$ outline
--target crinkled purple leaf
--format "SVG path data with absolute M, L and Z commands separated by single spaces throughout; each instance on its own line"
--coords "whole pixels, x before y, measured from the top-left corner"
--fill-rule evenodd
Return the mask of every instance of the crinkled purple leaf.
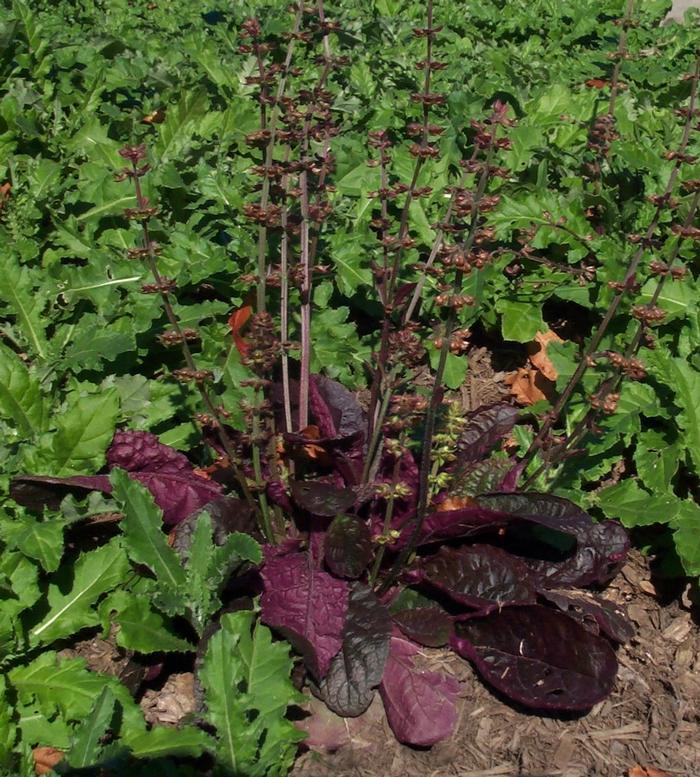
M 420 565 L 423 580 L 445 593 L 456 602 L 472 607 L 480 608 L 491 605 L 518 604 L 534 604 L 536 600 L 535 585 L 527 566 L 518 558 L 498 548 L 488 545 L 474 545 L 456 549 L 444 547 Z
M 472 661 L 485 680 L 513 700 L 534 709 L 578 711 L 587 710 L 610 694 L 617 671 L 617 663 L 614 652 L 606 639 L 592 634 L 566 615 L 540 605 L 511 606 L 485 615 L 470 616 L 456 624 L 456 635 L 450 643 L 454 650 Z
M 616 574 L 624 563 L 630 545 L 627 533 L 621 525 L 612 521 L 597 523 L 584 511 L 568 500 L 554 495 L 527 493 L 495 494 L 480 495 L 478 499 L 480 507 L 502 514 L 510 514 L 511 518 L 542 526 L 575 538 L 576 546 L 572 554 L 561 561 L 532 560 L 527 563 L 548 587 L 580 586 L 606 583 Z
M 322 481 L 290 481 L 290 488 L 293 498 L 297 505 L 311 514 L 326 517 L 334 517 L 344 512 L 353 505 L 356 497 L 354 490 L 347 488 L 340 488 Z
M 151 472 L 189 473 L 192 469 L 192 465 L 184 454 L 169 446 L 160 443 L 156 435 L 148 432 L 127 430 L 116 432 L 106 455 L 107 463 L 110 469 L 116 467 L 132 472 L 144 471 Z
M 458 441 L 457 461 L 461 465 L 467 462 L 479 460 L 492 450 L 513 429 L 519 413 L 517 408 L 504 404 L 495 404 L 479 408 L 467 415 L 467 424 Z
M 360 432 L 364 432 L 366 424 L 366 417 L 354 394 L 337 382 L 320 375 L 312 375 L 310 379 L 309 392 L 310 409 L 323 437 L 346 437 Z
M 391 620 L 388 609 L 378 601 L 373 591 L 367 585 L 356 583 L 350 594 L 341 650 L 332 660 L 328 672 L 319 687 L 320 694 L 330 709 L 340 715 L 354 717 L 363 713 L 372 701 L 374 689 L 381 681 L 388 654 L 391 631 Z
M 420 647 L 400 636 L 394 635 L 391 639 L 391 647 L 380 689 L 389 724 L 397 739 L 404 744 L 428 747 L 448 737 L 453 733 L 458 717 L 455 703 L 459 693 L 459 684 L 456 679 L 436 672 L 421 670 L 414 664 L 414 659 L 420 652 Z
M 349 584 L 335 578 L 312 565 L 307 554 L 299 552 L 279 556 L 266 547 L 265 552 L 265 564 L 261 572 L 265 589 L 261 599 L 261 613 L 263 622 L 277 630 L 288 639 L 303 657 L 307 668 L 318 681 L 325 676 L 333 658 L 342 646 L 342 635 L 348 606 Z
M 594 634 L 603 633 L 613 640 L 622 644 L 627 642 L 635 635 L 635 628 L 627 616 L 624 608 L 614 602 L 587 591 L 567 589 L 563 590 L 541 590 L 542 596 Z
M 339 515 L 332 522 L 326 533 L 324 545 L 324 560 L 326 565 L 332 573 L 340 577 L 352 579 L 358 578 L 367 567 L 372 559 L 374 551 L 371 533 L 365 522 L 353 516 Z
M 492 457 L 482 461 L 469 461 L 455 468 L 452 474 L 452 481 L 448 497 L 473 497 L 479 494 L 498 490 L 513 468 L 513 461 L 499 457 Z
M 200 509 L 221 495 L 222 488 L 219 484 L 196 475 L 192 472 L 152 472 L 141 471 L 128 473 L 131 478 L 137 480 L 147 487 L 152 494 L 156 503 L 163 512 L 163 522 L 169 525 L 175 525 L 192 513 Z

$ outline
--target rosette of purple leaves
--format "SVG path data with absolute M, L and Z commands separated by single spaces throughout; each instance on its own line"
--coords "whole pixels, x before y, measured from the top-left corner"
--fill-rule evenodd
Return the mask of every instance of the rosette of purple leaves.
M 262 620 L 294 644 L 303 659 L 311 689 L 337 714 L 352 717 L 365 712 L 378 688 L 392 729 L 401 742 L 426 747 L 450 735 L 457 721 L 458 682 L 422 666 L 424 647 L 445 647 L 470 661 L 484 681 L 515 702 L 540 711 L 585 711 L 611 693 L 617 669 L 614 644 L 630 638 L 630 626 L 618 605 L 582 588 L 607 584 L 624 562 L 628 548 L 626 532 L 615 522 L 598 523 L 570 501 L 545 494 L 516 492 L 518 462 L 492 452 L 513 428 L 517 412 L 505 405 L 488 406 L 472 413 L 460 440 L 451 493 L 439 495 L 419 534 L 416 553 L 390 591 L 380 597 L 367 585 L 377 546 L 379 516 L 385 504 L 358 482 L 364 448 L 362 410 L 350 394 L 326 379 L 315 384 L 311 410 L 321 437 L 313 442 L 323 453 L 278 500 L 292 507 L 294 541 L 268 551 L 263 569 Z M 415 496 L 398 501 L 392 520 L 395 538 L 379 578 L 414 530 Z M 405 483 L 417 469 L 412 461 L 401 462 Z M 302 436 L 288 435 L 291 449 L 309 443 Z M 387 453 L 377 474 L 391 470 L 393 461 Z

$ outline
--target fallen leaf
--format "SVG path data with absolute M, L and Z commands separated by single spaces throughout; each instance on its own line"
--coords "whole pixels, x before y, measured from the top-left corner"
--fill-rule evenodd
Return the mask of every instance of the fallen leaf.
M 666 772 L 649 766 L 643 767 L 637 765 L 637 766 L 630 768 L 628 777 L 672 777 Z
M 234 342 L 239 353 L 243 357 L 247 356 L 249 351 L 249 344 L 241 334 L 241 331 L 250 318 L 253 310 L 252 305 L 245 305 L 233 312 L 228 320 Z
M 40 775 L 47 774 L 52 771 L 54 766 L 58 764 L 64 757 L 64 752 L 52 747 L 40 746 L 34 748 L 32 752 L 34 761 L 34 766 L 35 774 Z
M 141 123 L 148 124 L 158 124 L 162 123 L 165 119 L 165 108 L 159 108 L 158 109 L 147 115 L 142 118 Z
M 531 405 L 543 399 L 547 399 L 553 388 L 553 383 L 543 376 L 538 370 L 531 368 L 523 367 L 507 375 L 504 380 L 504 383 L 509 386 L 511 391 L 517 402 L 523 405 Z
M 545 332 L 539 332 L 535 335 L 535 339 L 527 344 L 527 348 L 529 359 L 533 366 L 542 373 L 544 377 L 551 381 L 556 381 L 558 374 L 547 354 L 547 348 L 550 342 L 564 342 L 555 332 L 549 330 Z
M 610 85 L 609 81 L 601 79 L 594 78 L 586 81 L 585 85 L 590 88 L 594 88 L 601 89 L 606 87 Z

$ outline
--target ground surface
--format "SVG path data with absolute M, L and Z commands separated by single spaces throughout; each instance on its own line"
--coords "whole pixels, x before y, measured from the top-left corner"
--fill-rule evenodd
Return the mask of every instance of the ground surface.
M 383 717 L 381 705 L 376 699 L 365 724 L 351 730 L 350 743 L 331 756 L 308 751 L 298 762 L 292 777 L 559 777 L 626 777 L 636 765 L 656 767 L 671 777 L 698 777 L 700 773 L 700 629 L 687 600 L 680 595 L 662 603 L 645 560 L 636 552 L 605 594 L 626 606 L 638 632 L 631 642 L 619 650 L 620 669 L 614 694 L 584 717 L 565 719 L 537 716 L 504 703 L 482 685 L 468 664 L 448 652 L 426 650 L 426 665 L 453 674 L 464 684 L 460 722 L 453 738 L 426 752 L 397 745 Z
M 674 0 L 673 6 L 671 11 L 669 17 L 678 19 L 682 19 L 686 10 L 690 8 L 700 8 L 700 0 Z

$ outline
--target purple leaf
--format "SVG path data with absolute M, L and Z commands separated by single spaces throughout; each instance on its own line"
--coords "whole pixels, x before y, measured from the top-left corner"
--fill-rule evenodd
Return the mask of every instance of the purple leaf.
M 353 505 L 356 498 L 354 490 L 347 488 L 339 488 L 322 481 L 290 481 L 290 488 L 294 501 L 303 509 L 314 515 L 329 517 L 334 517 L 344 512 Z
M 627 616 L 623 608 L 612 601 L 605 599 L 587 591 L 569 590 L 542 590 L 541 595 L 594 634 L 602 632 L 615 641 L 622 644 L 627 642 L 635 635 L 635 628 Z
M 299 552 L 279 555 L 265 548 L 265 564 L 261 572 L 265 588 L 261 598 L 261 612 L 263 622 L 276 629 L 287 638 L 303 657 L 307 668 L 315 678 L 320 679 L 326 675 L 332 660 L 342 646 L 342 636 L 348 604 L 349 585 L 345 582 L 337 579 L 313 566 L 307 554 Z
M 610 644 L 603 638 L 594 635 L 565 615 L 540 605 L 510 606 L 487 615 L 470 616 L 456 624 L 456 634 L 450 645 L 461 655 L 471 660 L 485 680 L 513 700 L 534 709 L 580 711 L 589 709 L 611 693 L 617 669 L 617 662 Z
M 315 420 L 323 437 L 335 438 L 340 437 L 347 437 L 364 431 L 366 427 L 366 417 L 354 394 L 347 389 L 338 382 L 319 375 L 312 375 L 310 380 L 309 393 L 310 407 Z
M 147 432 L 137 431 L 116 431 L 106 457 L 109 468 L 119 467 L 129 472 L 152 472 L 189 473 L 192 469 L 192 465 L 184 454 L 169 446 L 160 443 L 156 435 Z
M 436 672 L 420 670 L 414 665 L 414 659 L 420 652 L 419 646 L 397 635 L 391 637 L 391 647 L 380 689 L 389 724 L 397 739 L 404 744 L 428 747 L 448 737 L 453 733 L 458 718 L 455 702 L 459 693 L 459 682 L 453 678 Z
M 391 631 L 391 619 L 387 608 L 379 603 L 373 591 L 365 585 L 357 583 L 350 594 L 346 621 L 343 633 L 342 650 L 333 658 L 328 672 L 319 688 L 322 697 L 330 709 L 340 715 L 354 717 L 363 713 L 371 702 L 374 694 L 373 690 L 381 681 L 388 654 Z
M 488 545 L 473 545 L 459 549 L 443 548 L 421 565 L 420 571 L 424 580 L 445 593 L 456 602 L 478 608 L 490 605 L 516 604 L 534 604 L 536 600 L 535 587 L 527 566 L 516 557 L 498 548 Z
M 518 519 L 569 535 L 576 539 L 576 548 L 569 557 L 561 561 L 533 560 L 527 562 L 547 587 L 564 587 L 606 583 L 614 576 L 624 563 L 630 543 L 626 532 L 622 526 L 612 521 L 597 523 L 584 511 L 568 500 L 548 494 L 522 493 L 481 495 L 478 500 L 480 506 L 500 514 L 509 513 L 513 519 Z
M 374 548 L 370 531 L 365 522 L 353 516 L 339 515 L 332 522 L 326 533 L 324 545 L 325 553 L 324 557 L 325 563 L 332 573 L 340 577 L 354 579 L 358 578 L 367 567 L 372 559 Z
M 196 474 L 194 468 L 183 454 L 159 442 L 155 434 L 139 431 L 120 431 L 115 434 L 112 444 L 107 452 L 107 463 L 110 468 L 118 467 L 126 470 L 132 478 L 139 481 L 150 490 L 158 507 L 163 511 L 163 519 L 166 524 L 174 525 L 220 496 L 222 491 L 221 485 Z M 52 504 L 51 492 L 56 490 L 97 490 L 111 494 L 111 486 L 107 475 L 62 477 L 21 476 L 12 481 L 20 503 L 25 505 L 24 498 L 35 509 L 39 503 Z M 32 487 L 22 486 L 31 482 Z
M 501 483 L 494 490 L 502 492 L 513 492 L 517 490 L 518 481 L 526 467 L 526 462 L 522 461 L 512 466 Z
M 519 413 L 518 409 L 506 404 L 496 404 L 479 408 L 468 415 L 467 424 L 458 442 L 458 449 L 457 460 L 460 465 L 467 462 L 476 461 L 482 458 L 494 448 L 496 444 L 509 434 L 514 426 Z

